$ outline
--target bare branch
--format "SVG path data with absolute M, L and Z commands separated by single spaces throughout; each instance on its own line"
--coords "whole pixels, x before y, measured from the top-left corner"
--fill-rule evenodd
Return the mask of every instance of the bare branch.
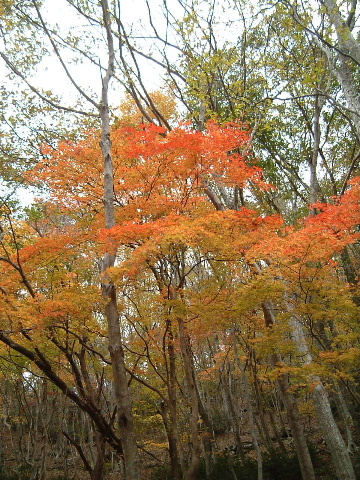
M 80 94 L 90 103 L 95 107 L 99 108 L 98 103 L 93 100 L 78 84 L 70 73 L 68 68 L 61 56 L 60 52 L 49 31 L 44 21 L 39 8 L 36 1 L 33 0 L 33 4 L 36 10 L 44 31 L 46 34 L 65 72 L 70 81 Z
M 68 107 L 63 106 L 56 103 L 47 97 L 43 94 L 27 80 L 25 76 L 20 72 L 10 60 L 5 53 L 1 52 L 0 51 L 0 55 L 3 59 L 7 65 L 17 76 L 23 80 L 26 85 L 40 98 L 47 103 L 56 109 L 77 114 L 98 118 L 98 114 L 90 112 L 86 112 Z

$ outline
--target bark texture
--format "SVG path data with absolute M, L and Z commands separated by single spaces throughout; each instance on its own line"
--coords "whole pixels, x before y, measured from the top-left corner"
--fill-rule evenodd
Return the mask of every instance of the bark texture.
M 126 480 L 137 480 L 141 478 L 138 452 L 133 422 L 131 397 L 127 382 L 126 371 L 117 303 L 116 287 L 107 274 L 108 269 L 115 265 L 115 252 L 106 252 L 102 260 L 101 270 L 102 278 L 102 292 L 106 301 L 105 314 L 108 323 L 109 349 L 112 364 L 113 380 L 118 411 L 119 435 L 121 440 L 124 458 Z M 102 0 L 103 19 L 107 34 L 108 56 L 108 66 L 102 84 L 102 94 L 101 103 L 99 107 L 102 127 L 101 145 L 104 162 L 104 198 L 105 224 L 106 228 L 111 228 L 116 224 L 114 202 L 114 176 L 113 161 L 111 151 L 110 126 L 108 96 L 109 84 L 114 72 L 114 50 L 109 6 L 107 0 Z
M 332 413 L 328 395 L 322 382 L 318 376 L 314 375 L 311 378 L 313 386 L 313 393 L 312 395 L 319 423 L 323 433 L 325 441 L 329 449 L 334 465 L 336 473 L 339 479 L 344 480 L 356 480 L 356 478 L 349 453 Z M 302 358 L 305 365 L 312 364 L 312 357 L 307 344 L 303 327 L 300 322 L 296 317 L 292 317 L 290 323 L 293 329 L 293 339 L 298 351 Z

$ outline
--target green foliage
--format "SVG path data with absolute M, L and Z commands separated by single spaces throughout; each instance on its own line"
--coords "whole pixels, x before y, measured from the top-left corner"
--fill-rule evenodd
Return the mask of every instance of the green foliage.
M 276 452 L 268 454 L 264 457 L 264 477 L 273 480 L 284 480 L 282 479 L 301 480 L 302 478 L 300 468 L 296 454 L 286 454 L 276 451 Z
M 1 480 L 30 480 L 32 476 L 32 470 L 30 465 L 24 464 L 20 464 L 16 470 L 8 468 L 7 469 L 4 465 L 0 467 L 0 476 Z
M 233 480 L 235 472 L 237 480 L 253 480 L 257 479 L 257 465 L 256 461 L 249 459 L 243 464 L 240 464 L 232 455 L 225 455 L 217 455 L 211 474 L 207 478 L 204 464 L 203 463 L 198 475 L 198 480 L 208 478 L 208 480 Z
M 257 480 L 258 477 L 257 464 L 256 460 L 248 458 L 243 464 L 235 456 L 226 454 L 217 454 L 215 460 L 211 473 L 207 475 L 204 461 L 202 462 L 197 476 L 198 480 L 233 480 L 235 473 L 237 480 Z M 302 478 L 298 460 L 296 454 L 292 452 L 285 454 L 279 451 L 275 451 L 272 453 L 264 454 L 263 461 L 263 476 L 268 480 L 301 480 Z M 309 445 L 311 454 L 315 467 L 318 478 L 329 480 L 335 480 L 331 467 L 320 455 L 312 445 Z M 153 470 L 150 480 L 171 480 L 170 467 L 163 465 Z
M 165 465 L 160 465 L 162 466 L 155 467 L 150 475 L 149 480 L 171 480 L 171 471 L 169 466 Z
M 212 471 L 208 476 L 206 472 L 205 462 L 202 462 L 197 476 L 198 480 L 230 480 L 234 480 L 235 473 L 237 480 L 257 480 L 258 476 L 257 469 L 257 462 L 253 459 L 247 459 L 243 464 L 234 456 L 225 454 L 218 454 L 215 458 Z M 268 480 L 301 480 L 301 473 L 296 455 L 290 453 L 286 455 L 280 452 L 276 452 L 264 456 L 263 465 L 264 478 Z M 166 466 L 156 467 L 152 474 L 151 480 L 171 480 L 170 469 Z

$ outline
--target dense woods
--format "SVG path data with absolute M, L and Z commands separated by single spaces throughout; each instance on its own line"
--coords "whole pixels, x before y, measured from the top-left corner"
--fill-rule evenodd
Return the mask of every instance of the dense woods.
M 360 418 L 359 363 L 359 204 L 360 114 L 359 79 L 360 49 L 357 1 L 263 1 L 251 4 L 241 0 L 94 1 L 83 0 L 0 0 L 1 69 L 0 150 L 1 179 L 0 222 L 0 478 L 4 480 L 168 480 L 354 480 L 360 478 L 359 445 Z

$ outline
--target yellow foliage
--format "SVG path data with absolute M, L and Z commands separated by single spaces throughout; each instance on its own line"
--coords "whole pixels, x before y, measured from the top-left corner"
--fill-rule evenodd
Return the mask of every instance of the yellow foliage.
M 154 91 L 149 94 L 151 101 L 156 109 L 167 122 L 175 122 L 178 118 L 176 100 L 171 91 Z M 119 119 L 126 124 L 131 125 L 137 125 L 143 123 L 148 123 L 149 121 L 141 111 L 131 95 L 126 93 L 125 98 L 121 103 L 117 110 L 119 113 Z M 150 107 L 146 106 L 144 109 L 146 114 L 152 119 L 156 121 L 156 119 Z

